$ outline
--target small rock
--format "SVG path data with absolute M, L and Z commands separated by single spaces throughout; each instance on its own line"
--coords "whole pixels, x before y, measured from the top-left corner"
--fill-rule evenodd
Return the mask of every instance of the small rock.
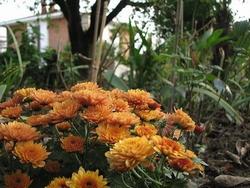
M 239 185 L 247 185 L 249 184 L 250 186 L 250 177 L 242 177 L 238 176 L 224 175 L 220 175 L 216 177 L 215 177 L 214 181 L 219 185 L 223 187 L 233 187 Z

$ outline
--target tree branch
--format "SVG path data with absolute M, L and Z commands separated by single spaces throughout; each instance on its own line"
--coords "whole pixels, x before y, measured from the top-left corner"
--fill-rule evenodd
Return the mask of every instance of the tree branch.
M 107 16 L 106 25 L 111 21 L 112 21 L 114 17 L 115 17 L 120 13 L 122 9 L 126 7 L 128 5 L 136 7 L 143 8 L 150 6 L 154 5 L 153 4 L 152 2 L 134 2 L 130 0 L 121 0 L 119 4 L 114 8 L 116 9 L 113 9 L 111 13 Z
M 121 0 L 119 3 L 112 11 L 107 17 L 106 21 L 106 25 L 113 20 L 113 18 L 117 16 L 121 11 L 122 9 L 126 7 L 129 2 L 129 0 Z
M 141 8 L 150 7 L 148 6 L 153 6 L 153 2 L 138 2 L 128 1 L 127 4 L 128 5 Z
M 58 4 L 58 5 L 63 13 L 64 17 L 68 20 L 69 18 L 69 14 L 66 2 L 63 0 L 54 0 L 55 3 Z

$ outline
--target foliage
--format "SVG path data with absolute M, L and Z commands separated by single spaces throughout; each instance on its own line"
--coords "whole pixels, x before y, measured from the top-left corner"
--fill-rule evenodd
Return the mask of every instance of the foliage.
M 87 82 L 74 85 L 69 90 L 58 92 L 32 88 L 20 89 L 14 92 L 12 98 L 0 104 L 1 123 L 0 132 L 1 161 L 0 166 L 3 179 L 0 179 L 1 186 L 10 184 L 27 185 L 26 187 L 41 187 L 47 185 L 57 177 L 67 177 L 65 185 L 70 187 L 74 184 L 78 187 L 84 183 L 97 184 L 104 188 L 107 183 L 112 187 L 159 187 L 168 187 L 174 185 L 184 185 L 191 175 L 197 172 L 204 172 L 203 162 L 199 159 L 196 154 L 184 146 L 186 136 L 195 132 L 197 127 L 188 114 L 179 109 L 169 115 L 162 112 L 158 103 L 152 99 L 146 91 L 136 89 L 125 92 L 118 90 L 107 91 L 100 88 L 95 83 Z M 17 179 L 21 174 L 26 177 L 10 183 L 9 178 Z M 99 175 L 97 171 L 95 176 L 90 174 L 97 169 L 105 178 Z M 72 173 L 78 170 L 79 166 L 83 166 L 78 173 Z
M 19 87 L 23 87 L 32 86 L 46 88 L 65 88 L 69 85 L 76 82 L 80 77 L 79 70 L 87 68 L 83 65 L 76 66 L 76 61 L 80 61 L 79 57 L 71 55 L 70 48 L 66 46 L 64 50 L 56 53 L 56 50 L 48 48 L 44 52 L 40 52 L 37 42 L 40 37 L 40 35 L 36 27 L 32 27 L 32 32 L 22 32 L 21 42 L 20 40 L 19 44 L 15 37 L 15 33 L 20 31 L 8 28 L 9 32 L 12 38 L 9 38 L 9 45 L 14 41 L 15 47 L 9 46 L 6 52 L 0 54 L 0 67 L 3 72 L 0 77 L 0 84 L 3 84 L 7 86 L 5 93 L 7 94 L 9 91 L 14 90 Z
M 238 93 L 231 90 L 236 86 L 242 85 L 233 80 L 225 82 L 220 78 L 221 72 L 227 71 L 229 74 L 234 68 L 230 70 L 223 70 L 221 66 L 210 65 L 213 57 L 212 51 L 215 46 L 220 43 L 232 41 L 232 36 L 222 36 L 222 30 L 207 30 L 202 36 L 194 38 L 194 36 L 188 34 L 181 39 L 177 54 L 173 51 L 174 35 L 161 45 L 154 48 L 150 39 L 146 39 L 146 34 L 138 29 L 129 25 L 130 45 L 130 54 L 127 59 L 121 57 L 123 63 L 129 66 L 129 70 L 126 75 L 122 78 L 124 81 L 120 81 L 115 75 L 112 77 L 110 72 L 105 73 L 105 77 L 112 85 L 121 89 L 125 89 L 124 82 L 125 80 L 128 88 L 143 88 L 149 90 L 157 98 L 161 101 L 165 108 L 176 106 L 184 106 L 192 110 L 196 114 L 198 119 L 202 118 L 212 120 L 211 117 L 207 117 L 203 114 L 208 114 L 214 111 L 213 116 L 218 109 L 224 109 L 227 117 L 238 124 L 242 124 L 243 120 L 237 108 L 232 107 Z M 209 104 L 206 109 L 201 112 L 201 105 Z M 246 93 L 242 92 L 243 96 L 247 96 Z M 212 99 L 212 104 L 210 99 Z

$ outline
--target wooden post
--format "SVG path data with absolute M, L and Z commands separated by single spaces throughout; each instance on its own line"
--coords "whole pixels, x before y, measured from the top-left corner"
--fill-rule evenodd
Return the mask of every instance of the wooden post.
M 96 14 L 94 31 L 93 41 L 92 56 L 92 60 L 89 71 L 89 77 L 90 81 L 96 82 L 94 78 L 93 80 L 93 74 L 96 69 L 96 62 L 95 64 L 96 58 L 95 60 L 96 52 L 96 46 L 98 35 L 99 26 L 99 22 L 101 6 L 101 1 L 103 0 L 97 0 Z
M 102 18 L 101 22 L 101 25 L 99 23 L 99 18 L 96 17 L 95 29 L 94 38 L 94 44 L 92 54 L 92 62 L 90 72 L 90 81 L 95 82 L 97 82 L 98 75 L 99 69 L 101 63 L 101 59 L 103 44 L 102 40 L 103 36 L 103 31 L 105 27 L 106 23 L 106 17 L 107 19 L 106 12 L 107 14 L 108 1 L 106 0 L 104 0 L 103 9 L 103 14 L 101 15 L 100 16 L 101 0 L 99 0 L 97 6 L 97 12 L 96 16 L 99 15 L 98 17 L 102 16 L 100 17 Z M 99 40 L 97 42 L 97 35 L 99 28 L 100 30 Z M 99 24 L 100 25 L 100 29 L 99 26 Z M 98 47 L 97 45 L 98 43 Z

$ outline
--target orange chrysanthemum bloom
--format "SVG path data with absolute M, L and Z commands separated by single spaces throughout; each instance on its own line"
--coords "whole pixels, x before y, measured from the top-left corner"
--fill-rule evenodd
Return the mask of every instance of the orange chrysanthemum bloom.
M 74 100 L 70 99 L 67 100 L 62 102 L 61 103 L 57 102 L 53 104 L 53 110 L 49 112 L 49 114 L 51 118 L 54 122 L 58 122 L 62 121 L 66 119 L 70 119 L 76 116 L 78 111 L 81 105 Z
M 40 103 L 36 101 L 32 101 L 32 103 L 31 101 L 28 107 L 30 110 L 39 110 L 43 107 Z
M 69 188 L 69 186 L 67 186 L 66 182 L 70 180 L 67 178 L 62 177 L 59 177 L 55 178 L 51 181 L 49 185 L 44 188 Z
M 150 93 L 147 92 L 143 90 L 137 89 L 130 89 L 132 90 L 128 90 L 128 99 L 129 103 L 136 105 L 140 105 L 145 103 L 149 98 L 150 100 Z
M 14 96 L 12 96 L 14 97 L 4 102 L 0 103 L 0 112 L 3 108 L 4 109 L 8 107 L 14 107 L 21 103 L 22 101 L 22 97 L 18 95 Z
M 61 166 L 59 162 L 58 161 L 48 160 L 45 165 L 44 168 L 47 172 L 53 173 L 57 173 L 60 172 Z
M 177 109 L 179 110 L 175 110 L 175 112 L 171 114 L 167 114 L 167 123 L 171 125 L 177 125 L 184 130 L 189 131 L 194 131 L 195 127 L 195 123 L 188 114 L 182 111 L 182 109 Z
M 1 124 L 0 127 L 0 134 L 3 139 L 10 141 L 25 141 L 36 140 L 40 137 L 39 132 L 36 131 L 36 129 L 27 124 L 20 122 L 13 121 L 15 122 L 10 122 L 7 124 Z
M 122 139 L 130 137 L 130 132 L 128 128 L 124 127 L 117 126 L 113 125 L 101 124 L 96 128 L 96 132 L 98 136 L 98 140 L 102 141 L 101 142 L 114 144 L 115 143 Z
M 72 176 L 71 180 L 67 182 L 67 185 L 71 188 L 108 188 L 107 183 L 108 183 L 106 179 L 105 177 L 104 179 L 102 175 L 99 175 L 99 171 L 98 170 L 94 171 L 86 171 L 81 167 L 80 166 L 78 173 L 73 173 Z
M 183 145 L 178 142 L 175 141 L 166 137 L 160 137 L 162 136 L 154 135 L 156 136 L 151 137 L 151 141 L 152 139 L 154 146 L 155 144 L 155 150 L 164 154 L 164 155 L 171 156 L 178 156 L 180 153 L 185 151 L 185 149 Z
M 121 140 L 117 143 L 113 145 L 115 146 L 109 150 L 111 151 L 106 152 L 105 155 L 106 156 L 111 168 L 117 171 L 127 171 L 132 169 L 142 162 L 148 157 L 152 155 L 154 152 L 153 146 L 151 144 L 147 139 L 146 137 L 131 137 L 133 138 L 129 138 Z
M 119 112 L 126 112 L 130 111 L 130 107 L 127 101 L 125 101 L 121 99 L 115 99 L 111 102 L 113 102 L 112 106 L 113 106 L 114 111 Z
M 171 166 L 177 170 L 184 171 L 190 173 L 191 173 L 196 170 L 203 172 L 204 171 L 204 167 L 201 165 L 196 163 L 189 158 L 170 158 L 168 161 L 170 165 Z
M 135 113 L 141 118 L 146 121 L 157 120 L 159 120 L 163 118 L 165 114 L 166 113 L 161 112 L 158 108 L 157 110 L 136 110 Z
M 27 142 L 18 142 L 12 152 L 15 156 L 19 158 L 21 163 L 31 163 L 34 169 L 35 168 L 40 167 L 44 167 L 45 165 L 45 161 L 50 153 L 51 152 L 47 152 L 45 147 L 42 144 L 38 143 L 34 143 L 33 141 L 29 141 Z
M 114 112 L 112 113 L 108 116 L 106 121 L 107 121 L 108 124 L 115 125 L 119 125 L 129 127 L 132 125 L 136 124 L 140 122 L 140 118 L 138 117 L 134 114 L 130 112 Z
M 63 131 L 69 130 L 71 128 L 71 124 L 68 122 L 60 122 L 62 123 L 58 123 L 54 126 L 56 126 L 58 130 Z
M 83 138 L 79 136 L 70 135 L 62 139 L 61 140 L 61 147 L 67 152 L 78 152 L 83 153 L 84 144 L 84 140 Z
M 56 102 L 61 102 L 65 101 L 69 99 L 73 99 L 73 92 L 67 91 L 62 91 L 60 94 L 59 92 L 55 100 L 53 101 Z
M 117 89 L 113 89 L 110 93 L 111 97 L 115 99 L 121 99 L 126 101 L 127 100 L 128 94 L 125 92 L 121 90 Z
M 156 147 L 154 147 L 156 151 L 160 152 L 169 157 L 175 158 L 179 158 L 188 157 L 192 159 L 197 157 L 194 152 L 185 149 L 184 145 L 183 145 L 178 142 L 173 140 L 166 137 L 161 137 L 157 135 L 154 136 L 150 138 L 153 142 L 155 146 Z
M 31 96 L 31 92 L 32 94 L 35 90 L 36 92 L 36 88 L 24 88 L 20 89 L 16 91 L 15 90 L 14 96 L 18 96 L 16 95 L 22 96 L 22 98 L 27 98 Z
M 53 92 L 48 90 L 38 89 L 38 90 L 31 92 L 30 97 L 34 100 L 38 102 L 43 105 L 46 105 L 54 102 L 57 96 L 58 95 Z
M 5 188 L 27 188 L 31 185 L 32 181 L 29 176 L 25 173 L 22 173 L 21 170 L 17 170 L 16 172 L 11 174 L 7 175 L 4 176 L 4 180 Z
M 92 105 L 103 104 L 107 102 L 108 98 L 107 99 L 107 95 L 104 91 L 90 90 L 80 90 L 75 92 L 74 91 L 73 97 L 81 104 L 88 105 Z
M 93 123 L 98 123 L 104 120 L 108 117 L 108 115 L 112 113 L 112 109 L 108 106 L 101 105 L 98 105 L 94 106 L 90 106 L 82 113 L 80 113 L 81 118 L 85 119 L 90 122 Z
M 99 87 L 96 83 L 92 82 L 82 82 L 84 83 L 79 83 L 71 87 L 71 91 L 76 92 L 74 91 L 85 90 L 98 90 L 99 88 Z
M 21 106 L 17 106 L 13 107 L 8 107 L 1 111 L 1 115 L 4 117 L 11 118 L 15 118 L 13 119 L 19 118 L 22 112 L 22 110 Z
M 51 120 L 51 117 L 48 115 L 33 115 L 29 117 L 28 117 L 26 121 L 27 123 L 33 126 L 44 125 L 48 124 Z
M 146 138 L 150 138 L 151 136 L 156 135 L 158 131 L 155 127 L 155 126 L 149 123 L 144 123 L 140 125 L 137 125 L 135 128 L 135 130 L 136 134 L 140 136 L 145 136 Z

